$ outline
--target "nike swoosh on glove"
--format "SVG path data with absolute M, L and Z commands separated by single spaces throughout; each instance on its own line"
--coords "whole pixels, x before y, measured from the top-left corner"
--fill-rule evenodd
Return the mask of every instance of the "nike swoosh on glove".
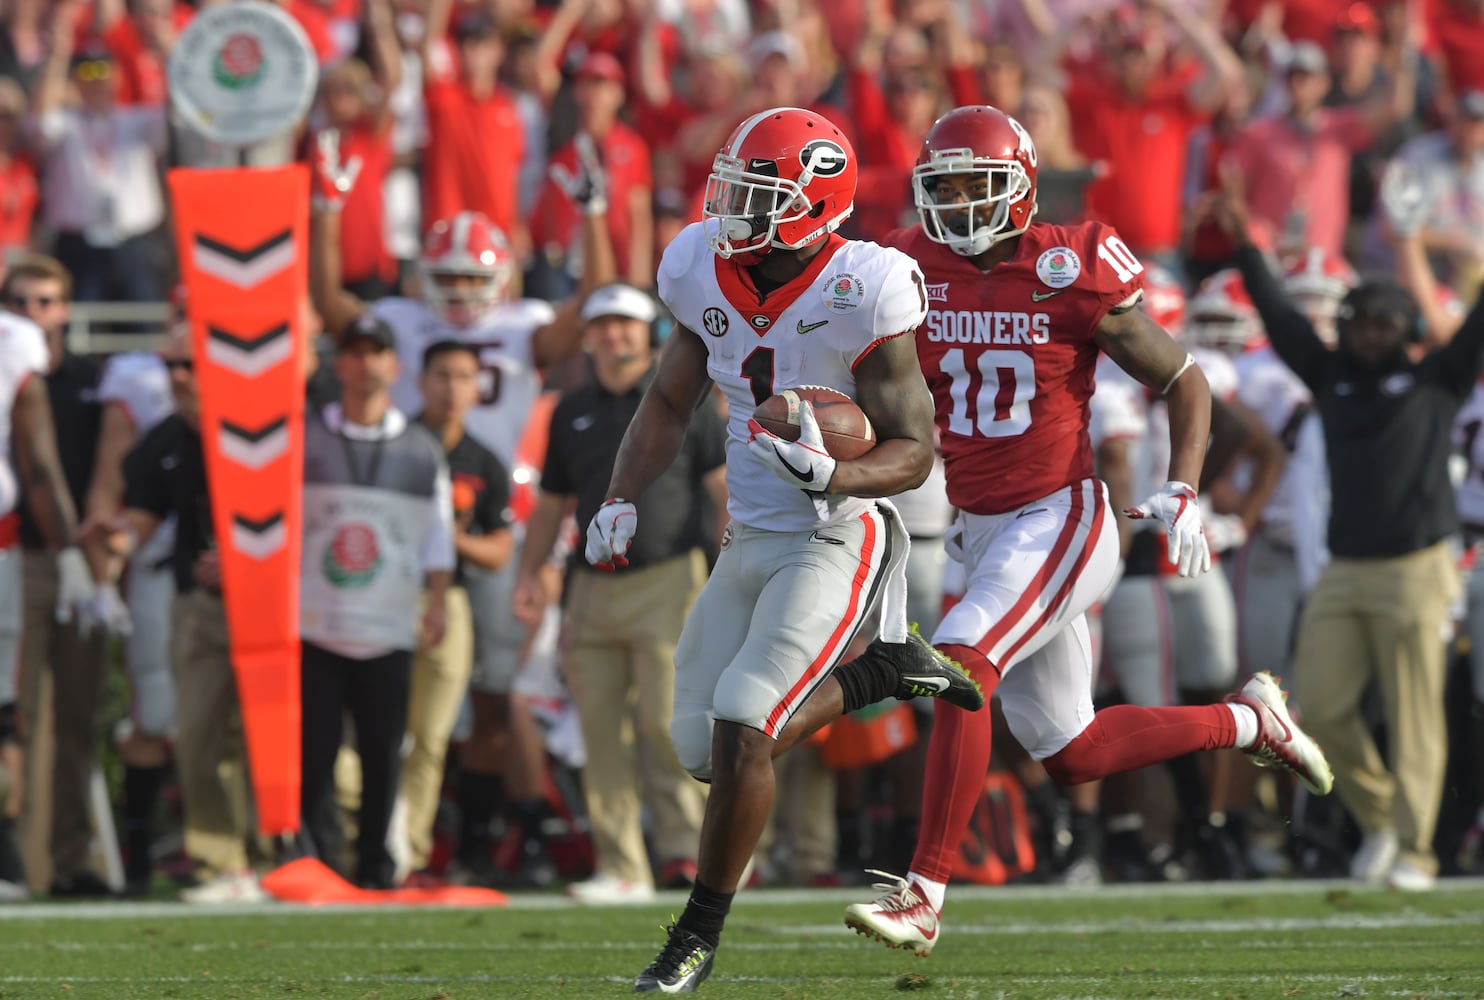
M 71 624 L 74 614 L 90 600 L 93 594 L 94 582 L 86 560 L 81 550 L 74 546 L 70 546 L 57 553 L 56 560 L 58 579 L 55 607 L 55 620 L 61 624 Z
M 1167 527 L 1168 560 L 1177 566 L 1180 577 L 1195 577 L 1210 570 L 1211 565 L 1210 552 L 1202 526 L 1199 504 L 1196 492 L 1189 484 L 1173 481 L 1166 483 L 1160 491 L 1137 506 L 1125 509 L 1124 514 L 1132 519 L 1155 518 Z
M 748 443 L 749 450 L 783 481 L 812 494 L 826 493 L 837 466 L 837 461 L 827 453 L 810 401 L 802 400 L 799 409 L 800 435 L 798 441 L 788 441 L 769 431 L 754 419 L 749 419 L 748 426 L 751 433 Z
M 585 554 L 587 561 L 596 568 L 611 572 L 617 567 L 628 567 L 626 554 L 637 527 L 637 512 L 634 504 L 619 498 L 610 498 L 600 507 L 587 528 Z
M 106 635 L 113 637 L 127 637 L 132 635 L 133 628 L 131 615 L 116 586 L 112 584 L 102 584 L 96 586 L 90 598 L 79 608 L 78 619 L 79 632 L 86 638 L 94 629 L 101 628 Z

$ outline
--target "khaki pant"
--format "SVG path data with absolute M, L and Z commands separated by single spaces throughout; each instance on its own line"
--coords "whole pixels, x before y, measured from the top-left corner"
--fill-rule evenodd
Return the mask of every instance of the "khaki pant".
M 442 784 L 447 747 L 469 684 L 473 661 L 473 638 L 472 619 L 467 592 L 458 586 L 448 590 L 446 606 L 446 629 L 443 641 L 435 647 L 418 649 L 413 663 L 408 721 L 410 748 L 402 767 L 401 795 L 406 805 L 406 823 L 413 870 L 427 866 L 432 844 L 432 833 Z
M 1442 631 L 1459 588 L 1458 574 L 1447 542 L 1399 558 L 1369 560 L 1336 559 L 1326 569 L 1310 595 L 1300 623 L 1295 658 L 1295 696 L 1302 709 L 1303 725 L 1324 748 L 1335 772 L 1337 791 L 1359 825 L 1368 833 L 1394 827 L 1400 840 L 1400 860 L 1436 871 L 1432 846 L 1446 766 L 1447 741 L 1443 696 L 1447 663 Z M 1372 680 L 1378 684 L 1387 724 L 1392 771 L 1388 771 L 1360 713 L 1361 698 Z
M 197 864 L 203 878 L 248 868 L 247 843 L 250 832 L 250 788 L 235 674 L 232 666 L 224 607 L 220 596 L 196 589 L 175 599 L 172 612 L 173 632 L 171 658 L 178 705 L 178 732 L 174 757 L 183 799 L 186 851 Z
M 703 556 L 697 549 L 685 556 L 638 570 L 612 575 L 582 569 L 568 575 L 566 681 L 581 718 L 588 756 L 583 780 L 599 873 L 644 884 L 653 883 L 640 824 L 641 795 L 652 816 L 655 852 L 661 860 L 695 860 L 705 803 L 705 789 L 681 768 L 670 737 L 675 678 L 674 655 L 684 621 L 707 573 Z
M 32 741 L 34 722 L 44 707 L 42 679 L 49 678 L 52 696 L 49 718 L 52 747 L 50 775 L 34 765 L 22 824 L 28 844 L 35 845 L 46 829 L 47 857 L 26 857 L 32 884 L 44 882 L 48 868 L 52 877 L 72 878 L 88 868 L 93 836 L 88 792 L 96 763 L 99 738 L 99 713 L 105 665 L 105 641 L 101 632 L 84 640 L 74 626 L 63 626 L 54 621 L 58 579 L 54 555 L 43 552 L 25 552 L 23 559 L 23 589 L 24 611 L 20 695 L 21 712 L 33 725 L 28 726 L 28 744 Z M 44 767 L 43 755 L 37 754 L 37 762 Z

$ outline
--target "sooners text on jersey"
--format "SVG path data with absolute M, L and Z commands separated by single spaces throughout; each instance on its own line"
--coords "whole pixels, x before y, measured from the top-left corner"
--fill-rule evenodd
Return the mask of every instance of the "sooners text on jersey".
M 761 297 L 740 263 L 721 259 L 709 248 L 701 224 L 691 224 L 666 249 L 659 270 L 657 291 L 679 324 L 693 331 L 707 346 L 709 376 L 725 394 L 729 405 L 727 467 L 730 516 L 746 525 L 780 531 L 807 530 L 857 517 L 870 501 L 844 496 L 827 496 L 819 509 L 810 495 L 778 478 L 747 449 L 748 420 L 759 403 L 784 389 L 807 385 L 828 386 L 856 398 L 854 368 L 879 343 L 918 328 L 926 308 L 926 291 L 920 271 L 910 258 L 894 249 L 831 235 L 800 277 Z
M 928 312 L 916 338 L 920 362 L 934 398 L 951 503 L 972 513 L 986 515 L 1008 512 L 1093 475 L 1094 463 L 1088 436 L 1089 408 L 1098 349 L 1092 338 L 1100 321 L 1112 308 L 1135 300 L 1142 287 L 1142 266 L 1109 226 L 1097 222 L 1068 227 L 1034 224 L 1022 235 L 1013 257 L 987 272 L 929 239 L 919 226 L 891 233 L 885 241 L 918 260 L 926 280 Z

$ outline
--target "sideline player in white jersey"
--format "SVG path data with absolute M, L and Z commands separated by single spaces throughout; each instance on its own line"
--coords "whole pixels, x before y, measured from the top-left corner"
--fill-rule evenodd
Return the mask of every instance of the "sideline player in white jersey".
M 0 766 L 7 792 L 0 800 L 0 901 L 26 898 L 25 884 L 13 827 L 21 811 L 24 767 L 16 718 L 22 633 L 22 581 L 18 505 L 25 500 L 48 544 L 58 554 L 58 620 L 67 620 L 92 591 L 83 555 L 72 544 L 77 525 L 76 513 L 60 463 L 44 377 L 49 367 L 48 347 L 42 329 L 26 318 L 0 310 Z
M 100 627 L 112 635 L 125 636 L 125 662 L 131 686 L 130 714 L 117 732 L 118 750 L 125 767 L 123 814 L 126 894 L 147 894 L 152 876 L 153 819 L 176 727 L 175 688 L 170 659 L 172 602 L 176 591 L 170 560 L 175 538 L 174 518 L 164 522 L 130 557 L 122 575 L 124 597 L 120 598 L 115 561 L 101 550 L 89 553 L 96 587 L 81 621 L 85 629 Z M 129 353 L 112 356 L 107 362 L 97 391 L 102 413 L 93 470 L 86 501 L 87 523 L 112 522 L 124 507 L 124 459 L 148 431 L 175 411 L 171 382 L 177 372 L 190 372 L 192 363 L 188 328 L 177 314 L 161 354 Z
M 1268 346 L 1260 320 L 1237 271 L 1225 269 L 1207 278 L 1191 302 L 1190 341 L 1231 356 L 1237 375 L 1236 399 L 1261 417 L 1266 427 L 1283 444 L 1287 457 L 1280 479 L 1262 510 L 1246 544 L 1225 565 L 1235 594 L 1238 619 L 1238 665 L 1243 676 L 1259 670 L 1287 670 L 1303 594 L 1296 555 L 1304 525 L 1303 508 L 1314 503 L 1305 485 L 1327 472 L 1303 467 L 1312 457 L 1297 448 L 1305 421 L 1315 420 L 1311 393 Z M 1349 266 L 1317 249 L 1284 263 L 1284 286 L 1321 335 L 1333 344 L 1335 318 L 1340 299 L 1357 280 Z M 1240 491 L 1249 484 L 1250 470 L 1241 467 L 1215 492 L 1224 502 L 1223 486 Z
M 1123 576 L 1105 603 L 1104 660 L 1126 703 L 1144 707 L 1199 703 L 1211 700 L 1237 680 L 1236 608 L 1229 582 L 1222 572 L 1185 579 L 1165 557 L 1161 540 L 1139 522 L 1133 530 Z M 1214 563 L 1245 542 L 1281 471 L 1285 453 L 1258 416 L 1236 401 L 1237 373 L 1230 359 L 1218 352 L 1193 346 L 1191 353 L 1207 378 L 1212 394 L 1212 441 L 1198 486 L 1203 492 L 1236 464 L 1251 465 L 1246 490 L 1229 498 L 1233 513 L 1219 513 L 1203 505 L 1202 520 Z M 1099 362 L 1098 383 L 1091 402 L 1092 423 L 1106 434 L 1126 433 L 1143 423 L 1145 431 L 1130 442 L 1128 475 L 1114 477 L 1132 484 L 1128 497 L 1144 495 L 1169 478 L 1169 412 L 1156 398 L 1105 359 Z M 1167 761 L 1190 840 L 1201 878 L 1242 878 L 1246 868 L 1233 824 L 1228 824 L 1234 770 L 1217 756 L 1207 779 L 1193 754 Z M 1146 312 L 1177 341 L 1184 337 L 1187 308 L 1183 290 L 1160 269 L 1151 266 L 1146 273 Z
M 1117 542 L 1103 484 L 1095 478 L 1087 429 L 1094 368 L 1100 349 L 1165 398 L 1171 412 L 1170 481 L 1126 515 L 1164 522 L 1167 553 L 1187 577 L 1210 569 L 1196 493 L 1208 437 L 1209 390 L 1195 362 L 1138 309 L 1144 266 L 1111 229 L 1099 223 L 1063 226 L 1035 223 L 1038 154 L 1025 127 L 1000 110 L 983 105 L 955 108 L 930 128 L 912 178 L 920 225 L 887 236 L 922 265 L 931 304 L 917 338 L 919 359 L 934 397 L 951 500 L 958 506 L 969 582 L 965 597 L 941 621 L 933 643 L 989 690 L 997 685 L 1005 718 L 1018 741 L 1059 783 L 1078 784 L 1201 749 L 1240 746 L 1262 765 L 1293 769 L 1326 791 L 1331 780 L 1320 750 L 1288 720 L 1281 690 L 1270 676 L 1260 675 L 1224 704 L 1146 709 L 1125 704 L 1094 713 L 1090 640 L 1084 612 L 1109 589 L 1117 563 Z M 892 878 L 877 901 L 849 906 L 845 922 L 863 934 L 926 956 L 939 938 L 940 915 L 959 845 L 982 793 L 991 749 L 991 718 L 939 706 L 930 740 L 917 849 L 906 878 Z
M 674 332 L 622 444 L 606 500 L 587 529 L 586 559 L 599 568 L 620 564 L 640 526 L 632 503 L 675 458 L 691 414 L 716 384 L 729 403 L 727 479 L 731 520 L 717 565 L 688 616 L 677 650 L 672 736 L 680 762 L 695 777 L 711 782 L 692 894 L 658 958 L 635 979 L 635 992 L 691 992 L 709 975 L 727 911 L 773 805 L 773 758 L 840 714 L 886 698 L 932 694 L 974 711 L 984 703 L 973 683 L 906 628 L 904 564 L 909 540 L 894 509 L 885 499 L 922 484 L 934 459 L 931 400 L 917 365 L 912 336 L 928 305 L 920 271 L 906 254 L 834 234 L 853 207 L 858 165 L 848 138 L 827 118 L 800 108 L 775 108 L 743 120 L 716 156 L 706 190 L 703 222 L 685 228 L 666 249 L 659 270 L 659 294 L 675 318 Z M 871 421 L 880 443 L 860 459 L 837 461 L 826 452 L 810 405 L 800 406 L 798 442 L 782 441 L 748 416 L 773 394 L 803 385 L 828 386 L 853 397 Z M 845 670 L 833 668 L 876 606 L 882 607 L 882 636 Z
M 427 233 L 418 272 L 418 298 L 388 297 L 367 305 L 345 290 L 340 282 L 340 208 L 358 173 L 354 163 L 340 163 L 334 138 L 320 138 L 311 266 L 311 290 L 327 329 L 336 334 L 367 309 L 388 324 L 396 337 L 402 372 L 392 390 L 393 403 L 410 416 L 422 412 L 419 384 L 425 350 L 438 341 L 455 340 L 476 346 L 481 364 L 479 402 L 465 418 L 466 431 L 517 477 L 540 476 L 518 459 L 518 446 L 542 387 L 542 373 L 579 352 L 584 332 L 579 310 L 588 293 L 616 279 L 616 271 L 607 222 L 606 175 L 594 152 L 582 157 L 576 174 L 562 180 L 584 212 L 583 269 L 577 296 L 556 310 L 545 301 L 510 297 L 518 266 L 505 235 L 482 214 L 467 211 L 433 223 Z M 460 762 L 469 780 L 460 786 L 461 807 L 471 813 L 489 813 L 500 774 L 507 778 L 507 796 L 523 828 L 540 823 L 544 758 L 538 745 L 526 745 L 533 728 L 510 725 L 511 689 L 529 633 L 512 612 L 518 558 L 498 572 L 466 567 L 464 581 L 473 617 L 475 661 L 469 687 L 475 725 Z M 481 833 L 461 854 L 471 877 L 484 879 L 488 844 Z M 513 524 L 518 548 L 525 527 Z

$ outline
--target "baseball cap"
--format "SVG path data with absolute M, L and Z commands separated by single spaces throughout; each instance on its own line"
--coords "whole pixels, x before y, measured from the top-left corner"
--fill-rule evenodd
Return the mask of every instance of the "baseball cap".
M 776 55 L 782 56 L 791 66 L 798 68 L 804 64 L 805 58 L 802 46 L 794 36 L 784 31 L 774 30 L 763 34 L 754 39 L 748 50 L 748 61 L 754 70 L 769 58 Z
M 498 27 L 493 17 L 483 9 L 471 8 L 460 13 L 455 21 L 451 32 L 456 41 L 461 42 L 469 40 L 492 38 L 498 34 Z
M 382 350 L 394 349 L 396 344 L 395 336 L 391 328 L 385 321 L 366 311 L 348 324 L 342 332 L 337 343 L 337 350 L 349 349 L 357 340 L 369 340 Z
M 581 311 L 581 319 L 586 323 L 605 316 L 617 316 L 652 324 L 658 312 L 653 300 L 648 294 L 633 286 L 621 283 L 615 283 L 601 287 L 590 294 Z
M 1373 8 L 1366 2 L 1356 2 L 1347 7 L 1338 14 L 1333 27 L 1333 33 L 1338 34 L 1352 32 L 1364 34 L 1374 38 L 1381 35 L 1381 25 Z
M 1464 93 L 1459 99 L 1458 105 L 1460 113 L 1471 118 L 1484 119 L 1484 91 L 1478 90 L 1473 90 Z
M 1301 41 L 1292 46 L 1286 66 L 1287 72 L 1302 72 L 1312 74 L 1322 74 L 1328 72 L 1329 66 L 1327 57 L 1323 49 L 1316 43 L 1309 41 Z
M 623 86 L 626 81 L 624 69 L 621 64 L 613 55 L 603 52 L 591 52 L 580 64 L 575 73 L 575 80 L 603 80 Z

